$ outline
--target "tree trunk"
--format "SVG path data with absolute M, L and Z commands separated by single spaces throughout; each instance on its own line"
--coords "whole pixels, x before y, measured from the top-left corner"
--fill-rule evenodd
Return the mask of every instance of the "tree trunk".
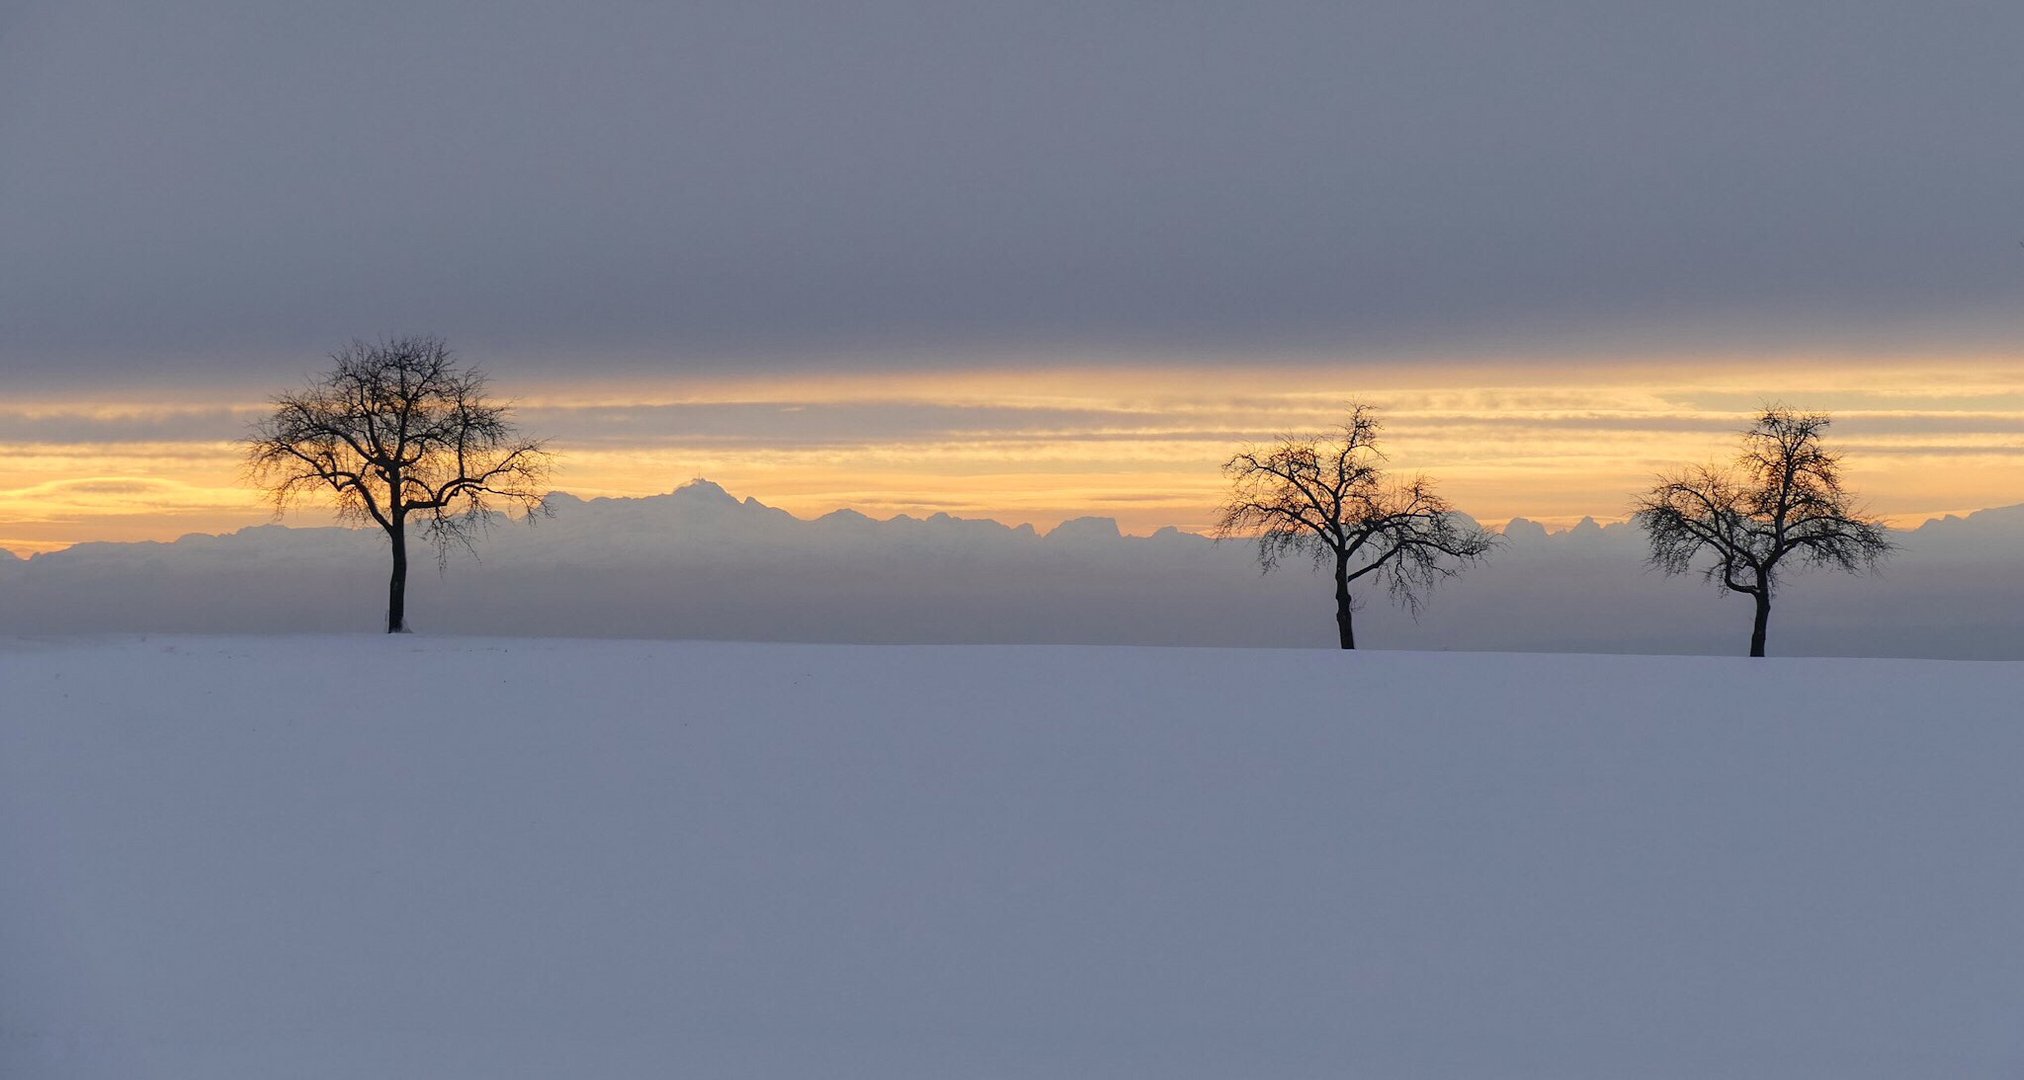
M 1348 565 L 1345 557 L 1338 555 L 1335 567 L 1336 620 L 1338 625 L 1340 649 L 1351 650 L 1356 648 L 1354 639 L 1352 601 L 1348 586 Z
M 387 633 L 406 633 L 404 614 L 404 598 L 408 561 L 404 522 L 398 522 L 389 531 L 392 559 L 392 569 L 389 585 L 387 616 Z
M 1755 604 L 1755 614 L 1753 631 L 1751 640 L 1750 657 L 1765 657 L 1765 641 L 1771 602 L 1768 588 L 1754 594 Z

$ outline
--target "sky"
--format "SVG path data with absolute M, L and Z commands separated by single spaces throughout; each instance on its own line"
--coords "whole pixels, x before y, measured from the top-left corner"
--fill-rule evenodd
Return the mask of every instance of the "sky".
M 1211 522 L 1223 461 L 1244 443 L 1326 426 L 1351 399 L 1384 407 L 1394 464 L 1434 475 L 1455 503 L 1484 520 L 1612 518 L 1657 469 L 1720 457 L 1762 401 L 1831 410 L 1855 487 L 1894 520 L 2024 501 L 2024 150 L 2023 8 L 2007 3 L 1161 3 L 520 3 L 0 2 L 0 546 L 26 553 L 89 539 L 163 538 L 266 520 L 232 446 L 271 394 L 298 386 L 348 339 L 421 332 L 444 335 L 557 451 L 556 485 L 582 494 L 649 495 L 701 475 L 799 513 L 937 511 L 1039 522 L 1106 513 L 1137 530 Z

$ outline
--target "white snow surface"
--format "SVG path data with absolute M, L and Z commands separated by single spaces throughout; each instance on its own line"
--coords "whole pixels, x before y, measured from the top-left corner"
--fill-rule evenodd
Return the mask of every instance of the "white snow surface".
M 2012 663 L 1124 648 L 787 645 L 354 636 L 277 638 L 160 637 L 0 643 L 0 1075 L 12 1080 L 660 1077 L 740 1078 L 2013 1077 L 2024 1071 L 2023 665 Z

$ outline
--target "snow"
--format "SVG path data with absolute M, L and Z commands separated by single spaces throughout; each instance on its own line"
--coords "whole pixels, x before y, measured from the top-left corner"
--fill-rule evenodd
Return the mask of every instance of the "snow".
M 14 639 L 0 649 L 0 1075 L 14 1080 L 610 1077 L 1996 1077 L 2024 1070 L 2024 905 L 2022 665 L 2005 663 L 1112 648 L 759 645 L 363 636 Z

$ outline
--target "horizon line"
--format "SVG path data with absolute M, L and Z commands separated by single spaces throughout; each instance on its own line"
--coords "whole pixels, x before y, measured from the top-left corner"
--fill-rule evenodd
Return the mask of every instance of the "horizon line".
M 644 495 L 584 494 L 557 487 L 543 495 L 544 501 L 560 496 L 586 504 L 597 502 L 637 502 L 668 498 L 701 488 L 713 489 L 736 506 L 752 505 L 788 515 L 799 523 L 811 523 L 840 514 L 856 514 L 878 524 L 942 519 L 993 524 L 1012 532 L 1029 531 L 1042 540 L 1074 522 L 1101 521 L 1116 527 L 1120 539 L 1145 539 L 1168 532 L 1216 541 L 1214 536 L 1176 524 L 1161 525 L 1148 532 L 1127 532 L 1115 516 L 1094 513 L 1065 517 L 1044 528 L 1031 521 L 1009 522 L 993 516 L 968 517 L 944 510 L 923 514 L 900 511 L 883 518 L 846 504 L 807 517 L 751 495 L 740 497 L 715 481 L 699 475 L 668 490 Z M 132 546 L 173 544 L 195 538 L 220 539 L 256 529 L 339 529 L 364 532 L 378 531 L 378 525 L 348 525 L 331 519 L 312 525 L 291 524 L 279 513 L 269 520 L 218 532 L 191 530 L 172 539 L 87 539 L 48 545 L 0 538 L 0 552 L 25 561 L 85 546 Z M 1455 511 L 1488 531 L 1504 536 L 1515 523 L 1538 525 L 1548 537 L 1564 535 L 1587 526 L 1603 529 L 1630 524 L 1629 514 L 1606 517 L 1586 513 L 1570 524 L 1557 524 L 1564 516 L 1544 519 L 1518 514 L 1499 521 L 1483 521 L 1461 510 Z M 1905 515 L 1887 524 L 1893 532 L 1914 532 L 1931 524 L 2024 506 L 2020 503 Z M 1899 522 L 1916 515 L 1919 523 L 1908 526 Z M 514 521 L 525 518 L 493 511 Z

